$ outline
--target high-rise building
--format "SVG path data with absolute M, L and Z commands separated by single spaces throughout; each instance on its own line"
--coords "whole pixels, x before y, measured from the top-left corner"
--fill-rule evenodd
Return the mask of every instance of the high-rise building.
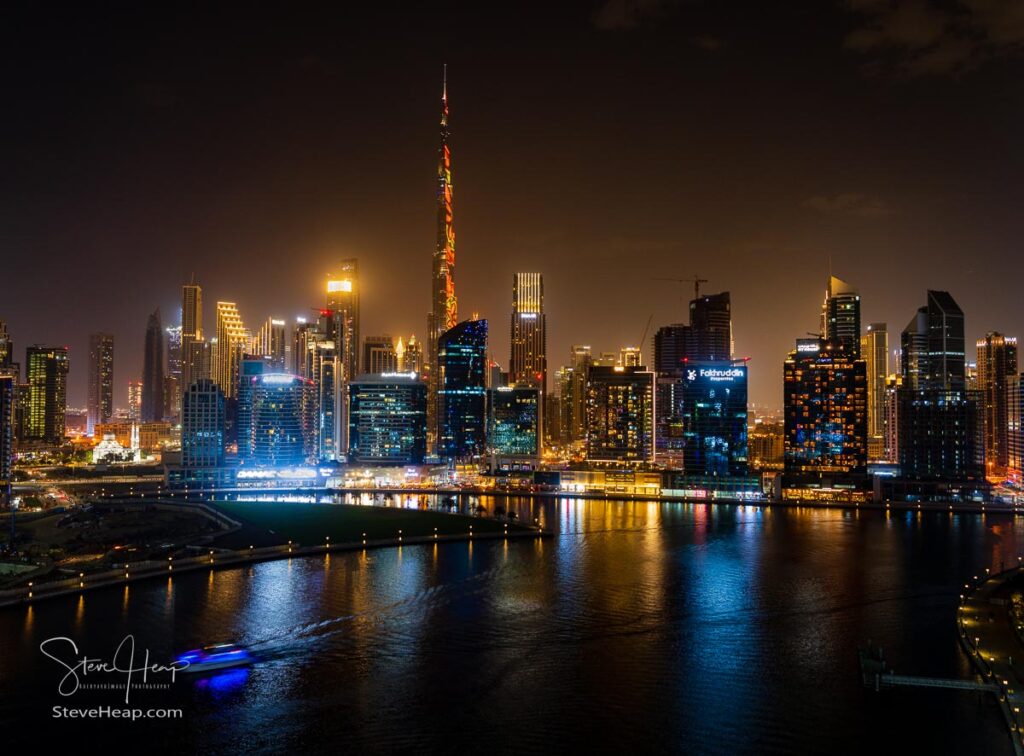
M 317 331 L 317 324 L 309 322 L 306 318 L 299 317 L 296 321 L 292 334 L 292 346 L 291 355 L 292 359 L 291 370 L 293 374 L 308 378 L 312 375 L 307 362 L 309 350 L 309 345 Z
M 113 415 L 113 374 L 114 342 L 113 335 L 106 333 L 92 333 L 89 340 L 89 370 L 87 388 L 87 433 L 92 435 L 96 424 L 109 422 Z
M 586 386 L 586 452 L 588 460 L 615 462 L 653 462 L 655 457 L 655 417 L 654 374 L 641 366 L 604 366 L 592 365 L 589 370 Z
M 14 346 L 5 322 L 0 319 L 0 375 L 9 375 L 13 374 L 12 366 L 14 365 Z M 16 379 L 21 376 L 15 376 Z
M 380 336 L 368 336 L 364 338 L 362 363 L 364 373 L 369 374 L 393 373 L 399 371 L 397 350 L 391 336 L 387 335 Z
M 624 367 L 638 367 L 643 365 L 642 353 L 639 347 L 633 347 L 624 347 L 620 349 L 619 358 L 617 364 Z
M 853 358 L 846 341 L 806 338 L 797 340 L 795 349 L 789 355 L 784 366 L 785 466 L 786 473 L 865 473 L 867 461 L 867 378 L 865 361 Z
M 593 364 L 591 347 L 586 345 L 573 345 L 570 352 L 570 364 L 563 372 L 563 384 L 560 389 L 565 420 L 563 426 L 566 442 L 585 441 L 587 430 L 587 386 L 589 371 Z
M 259 375 L 269 372 L 275 372 L 272 360 L 268 357 L 248 355 L 243 358 L 239 367 L 239 380 L 237 396 L 237 455 L 240 460 L 250 460 L 252 456 L 252 389 Z
M 315 387 L 312 381 L 294 375 L 277 373 L 266 373 L 255 376 L 251 389 L 251 412 L 250 437 L 245 446 L 250 452 L 248 457 L 239 461 L 259 466 L 279 467 L 300 465 L 314 460 L 316 456 L 315 427 Z
M 488 446 L 493 458 L 512 459 L 535 459 L 540 456 L 542 449 L 543 407 L 542 400 L 543 395 L 539 386 L 523 385 L 497 387 L 488 390 Z M 498 462 L 494 467 L 500 468 L 502 463 Z
M 902 392 L 903 378 L 900 374 L 891 374 L 886 380 L 883 408 L 883 435 L 884 439 L 883 456 L 884 461 L 897 464 L 899 456 L 899 419 L 900 397 Z
M 212 359 L 212 376 L 214 381 L 221 389 L 226 399 L 234 399 L 237 392 L 238 369 L 242 356 L 249 346 L 251 338 L 249 332 L 244 326 L 235 303 L 219 301 L 216 306 L 216 341 L 213 346 Z
M 14 431 L 17 379 L 11 375 L 0 375 L 0 503 L 10 506 L 10 502 L 13 468 Z
M 978 400 L 974 391 L 967 391 L 964 346 L 964 314 L 949 293 L 944 291 L 927 291 L 928 304 L 919 310 L 903 334 L 901 363 L 903 374 L 898 399 L 897 423 L 898 458 L 902 477 L 915 480 L 962 481 L 976 479 L 983 469 L 978 420 Z
M 209 369 L 204 373 L 193 370 L 193 355 L 202 356 L 193 351 L 192 343 L 203 341 L 202 291 L 200 286 L 196 283 L 193 277 L 190 283 L 183 285 L 182 290 L 181 329 L 181 345 L 182 365 L 180 386 L 187 388 L 194 381 L 201 377 L 210 377 Z
M 162 420 L 164 412 L 164 371 L 165 367 L 164 356 L 164 335 L 158 308 L 148 319 L 145 338 L 143 370 L 143 387 L 141 405 L 141 418 L 143 422 L 152 422 Z
M 128 411 L 128 420 L 141 421 L 141 408 L 143 389 L 143 381 L 129 381 L 127 389 Z
M 1017 339 L 995 332 L 990 332 L 977 341 L 977 361 L 978 391 L 981 399 L 980 416 L 984 437 L 984 455 L 987 474 L 997 476 L 1005 474 L 1009 465 L 1009 378 L 1018 375 Z
M 511 353 L 509 365 L 510 383 L 523 386 L 538 386 L 542 393 L 546 393 L 547 375 L 546 346 L 546 318 L 543 307 L 543 279 L 541 273 L 515 273 L 513 277 L 513 308 L 511 318 Z
M 29 398 L 29 414 L 25 430 L 25 439 L 60 445 L 64 441 L 67 388 L 67 376 L 69 368 L 68 351 L 66 347 L 49 347 L 34 345 L 27 348 L 26 363 Z
M 879 460 L 885 457 L 884 409 L 886 381 L 889 375 L 888 354 L 888 338 L 886 323 L 872 323 L 867 327 L 867 331 L 861 338 L 861 355 L 866 364 L 868 397 L 868 443 L 869 459 Z
M 285 357 L 285 320 L 269 316 L 261 326 L 253 340 L 251 354 L 267 358 L 272 364 L 275 372 L 280 372 L 286 370 Z
M 399 368 L 401 372 L 416 372 L 418 375 L 423 373 L 425 364 L 422 343 L 416 340 L 415 335 L 411 335 L 407 344 Z
M 193 468 L 210 467 L 219 467 L 224 464 L 225 448 L 225 402 L 222 390 L 209 378 L 200 378 L 183 393 L 182 408 L 181 463 L 183 467 Z
M 733 343 L 730 292 L 702 296 L 690 301 L 690 327 L 687 333 L 686 355 L 690 360 L 703 361 L 714 361 L 731 360 L 733 355 Z
M 681 419 L 683 443 L 683 470 L 686 475 L 717 476 L 741 476 L 748 473 L 747 366 L 727 360 L 688 363 L 684 369 L 681 384 Z
M 488 325 L 486 320 L 467 320 L 444 332 L 438 343 L 436 380 L 437 390 L 437 454 L 443 460 L 460 460 L 482 455 L 486 446 L 486 381 Z
M 1007 476 L 1019 486 L 1024 478 L 1024 377 L 1020 373 L 1007 376 L 1007 407 L 1008 455 Z
M 316 414 L 317 456 L 322 463 L 341 459 L 346 450 L 346 429 L 344 425 L 345 410 L 347 399 L 347 391 L 342 364 L 334 340 L 316 339 L 309 344 L 310 354 L 311 378 L 315 388 Z
M 329 321 L 323 330 L 334 343 L 343 372 L 342 380 L 347 381 L 359 374 L 360 318 L 360 285 L 358 273 L 358 264 L 356 259 L 346 259 L 341 262 L 336 272 L 328 277 L 326 307 L 330 311 Z
M 927 376 L 927 387 L 932 388 L 958 391 L 966 389 L 965 372 L 966 362 L 964 328 L 964 313 L 948 292 L 928 290 L 927 295 L 928 350 L 929 370 Z
M 418 465 L 423 463 L 426 453 L 426 414 L 427 386 L 412 372 L 404 374 L 374 375 L 362 375 L 349 384 L 349 444 L 348 459 L 350 463 L 370 465 Z
M 182 326 L 170 326 L 165 329 L 166 339 L 167 371 L 165 377 L 165 403 L 164 416 L 173 419 L 179 418 L 181 413 L 183 369 L 182 334 Z
M 439 450 L 440 440 L 436 435 L 436 430 L 442 426 L 444 421 L 435 414 L 441 403 L 438 396 L 440 386 L 437 368 L 440 337 L 458 325 L 457 300 L 455 289 L 455 235 L 453 217 L 453 190 L 451 156 L 449 145 L 447 83 L 445 65 L 441 103 L 440 135 L 437 168 L 436 225 L 436 241 L 432 259 L 431 310 L 428 315 L 425 366 L 428 382 L 428 450 Z
M 830 276 L 822 309 L 822 320 L 821 331 L 822 337 L 833 342 L 836 348 L 844 349 L 852 359 L 858 359 L 860 355 L 860 337 L 861 332 L 860 315 L 860 298 L 857 289 L 846 282 L 834 276 Z

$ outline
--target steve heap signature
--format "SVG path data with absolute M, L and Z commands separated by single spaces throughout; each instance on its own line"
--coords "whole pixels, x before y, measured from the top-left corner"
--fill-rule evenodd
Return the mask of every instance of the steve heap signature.
M 80 654 L 78 647 L 72 639 L 63 636 L 46 639 L 40 643 L 40 651 L 46 656 L 52 659 L 67 671 L 58 684 L 58 692 L 63 696 L 72 696 L 82 684 L 82 679 L 91 674 L 104 674 L 119 673 L 125 675 L 125 703 L 128 703 L 133 675 L 141 673 L 143 683 L 147 682 L 149 675 L 171 673 L 171 682 L 175 682 L 176 674 L 189 666 L 187 661 L 164 664 L 150 664 L 149 649 L 145 650 L 144 663 L 136 667 L 135 658 L 136 653 L 134 636 L 129 634 L 120 643 L 109 661 Z

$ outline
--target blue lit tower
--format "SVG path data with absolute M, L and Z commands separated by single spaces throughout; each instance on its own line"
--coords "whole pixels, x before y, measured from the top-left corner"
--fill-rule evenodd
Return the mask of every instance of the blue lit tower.
M 375 375 L 365 374 L 348 384 L 349 398 L 349 449 L 348 458 L 351 463 L 373 465 L 418 465 L 423 463 L 426 452 L 426 422 L 427 386 L 413 373 L 388 373 Z
M 444 460 L 467 459 L 484 453 L 486 444 L 486 382 L 488 325 L 486 320 L 467 320 L 444 332 L 438 341 L 437 364 L 437 454 Z
M 251 414 L 250 437 L 247 446 L 251 451 L 246 461 L 258 466 L 276 467 L 300 465 L 313 460 L 316 454 L 315 429 L 316 399 L 314 382 L 297 376 L 280 373 L 265 373 L 256 376 L 251 386 Z

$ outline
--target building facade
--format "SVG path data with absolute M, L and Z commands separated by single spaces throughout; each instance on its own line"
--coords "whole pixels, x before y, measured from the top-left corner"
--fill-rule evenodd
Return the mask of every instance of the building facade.
M 349 446 L 348 459 L 350 463 L 379 466 L 384 465 L 422 465 L 426 455 L 426 424 L 427 386 L 414 372 L 402 374 L 390 374 L 362 375 L 349 384 Z
M 977 389 L 980 399 L 979 414 L 984 440 L 984 456 L 987 475 L 997 477 L 1005 475 L 1009 467 L 1009 378 L 1018 375 L 1017 339 L 995 332 L 991 332 L 976 342 L 977 356 Z
M 643 367 L 592 366 L 589 370 L 586 392 L 586 455 L 588 460 L 607 462 L 647 463 L 655 460 L 655 415 L 654 374 Z
M 547 382 L 546 338 L 546 317 L 543 306 L 543 279 L 541 273 L 515 273 L 513 277 L 513 309 L 511 317 L 510 342 L 509 382 L 515 385 L 540 387 L 542 395 L 546 392 Z
M 493 457 L 503 459 L 538 459 L 542 452 L 543 394 L 539 386 L 527 386 L 517 385 L 497 387 L 488 390 L 488 448 Z
M 245 443 L 250 452 L 244 463 L 265 467 L 291 467 L 313 462 L 316 457 L 315 408 L 315 386 L 312 381 L 291 374 L 265 373 L 255 377 L 251 387 L 251 410 L 250 439 Z
M 143 366 L 142 393 L 140 410 L 142 422 L 151 422 L 162 420 L 164 415 L 165 368 L 164 335 L 159 308 L 148 317 L 145 337 Z
M 438 344 L 436 382 L 437 389 L 437 455 L 444 460 L 463 460 L 482 455 L 486 448 L 486 389 L 488 324 L 486 320 L 467 320 L 442 333 Z
M 869 459 L 878 460 L 885 458 L 885 387 L 889 374 L 887 325 L 883 323 L 873 323 L 867 326 L 866 332 L 861 338 L 861 355 L 866 364 L 868 399 L 868 437 Z
M 67 376 L 69 368 L 68 351 L 66 347 L 50 347 L 34 345 L 27 348 L 26 362 L 29 412 L 25 429 L 25 439 L 52 444 L 62 444 L 65 437 L 65 416 L 67 401 Z
M 92 333 L 89 339 L 89 371 L 87 385 L 87 433 L 91 436 L 96 424 L 109 422 L 113 415 L 113 385 L 114 339 L 111 333 Z
M 724 361 L 689 362 L 682 373 L 680 402 L 683 445 L 683 470 L 686 475 L 721 476 L 742 476 L 748 473 L 748 445 L 747 366 Z
M 189 468 L 222 467 L 225 461 L 225 401 L 222 391 L 211 379 L 201 378 L 194 383 L 183 393 L 182 404 L 181 466 Z

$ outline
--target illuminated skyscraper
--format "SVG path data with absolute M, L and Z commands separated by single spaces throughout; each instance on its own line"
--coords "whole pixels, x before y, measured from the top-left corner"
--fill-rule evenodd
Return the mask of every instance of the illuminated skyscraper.
M 492 470 L 507 469 L 512 460 L 529 461 L 539 457 L 542 449 L 543 407 L 540 386 L 517 385 L 493 388 L 488 391 L 488 445 L 494 461 Z
M 486 320 L 468 320 L 443 333 L 438 343 L 437 382 L 437 455 L 444 460 L 462 460 L 483 454 L 486 446 L 486 382 L 488 325 Z
M 89 370 L 87 388 L 87 433 L 91 435 L 96 424 L 109 422 L 113 415 L 113 360 L 114 344 L 113 335 L 105 333 L 95 333 L 90 335 Z
M 67 388 L 67 375 L 69 367 L 67 347 L 49 347 L 34 345 L 27 348 L 26 366 L 29 396 L 29 413 L 25 430 L 25 438 L 58 445 L 64 441 Z
M 443 81 L 437 175 L 436 243 L 433 255 L 431 293 L 431 311 L 428 315 L 426 357 L 425 367 L 428 377 L 428 449 L 433 449 L 441 442 L 434 434 L 443 421 L 434 414 L 440 404 L 437 395 L 440 386 L 437 374 L 437 362 L 440 336 L 458 325 L 457 302 L 455 290 L 455 236 L 453 220 L 453 185 L 449 144 L 447 87 L 445 65 Z
M 573 345 L 570 354 L 570 364 L 565 375 L 565 382 L 561 388 L 561 392 L 564 417 L 563 432 L 566 441 L 582 441 L 586 439 L 587 425 L 587 386 L 589 371 L 593 364 L 591 347 L 586 345 Z
M 14 346 L 8 331 L 6 323 L 0 319 L 0 375 L 4 375 L 13 374 L 11 369 L 14 362 Z
M 10 506 L 10 500 L 13 466 L 14 429 L 17 381 L 13 375 L 0 375 L 0 503 Z
M 997 476 L 1005 473 L 1009 465 L 1009 407 L 1008 378 L 1018 375 L 1017 339 L 995 332 L 991 332 L 977 342 L 978 389 L 981 401 L 980 413 L 983 429 L 986 470 L 988 474 Z
M 426 452 L 426 414 L 427 386 L 412 373 L 382 375 L 362 375 L 349 385 L 349 462 L 354 464 L 377 465 L 418 465 L 423 463 Z
M 655 455 L 655 440 L 654 373 L 646 371 L 644 367 L 593 366 L 589 368 L 586 386 L 586 455 L 588 460 L 616 462 L 653 462 Z
M 683 443 L 683 471 L 688 476 L 742 476 L 748 473 L 747 366 L 727 360 L 688 363 L 683 371 L 680 394 L 681 419 Z
M 728 291 L 715 294 L 702 296 L 690 302 L 690 326 L 687 336 L 687 356 L 690 360 L 711 361 L 731 360 L 733 355 L 733 342 L 730 293 Z
M 1019 485 L 1024 477 L 1024 381 L 1021 373 L 1007 376 L 1008 452 L 1008 465 L 1007 473 L 1009 478 Z
M 858 359 L 860 355 L 860 298 L 857 289 L 846 282 L 834 276 L 830 276 L 825 298 L 822 308 L 822 318 L 821 333 L 823 338 L 833 341 L 837 348 L 845 349 L 852 359 Z
M 812 338 L 798 339 L 784 366 L 785 473 L 865 473 L 867 460 L 867 379 L 865 362 L 852 357 L 845 341 Z
M 888 355 L 888 338 L 886 323 L 873 323 L 868 326 L 866 334 L 861 337 L 861 355 L 866 362 L 868 398 L 868 442 L 870 459 L 882 459 L 885 455 L 884 423 L 885 387 L 889 374 Z
M 546 392 L 547 374 L 546 347 L 546 316 L 543 309 L 543 279 L 541 273 L 515 273 L 513 277 L 513 309 L 511 317 L 511 354 L 509 366 L 510 384 L 540 387 L 542 395 Z
M 952 390 L 962 390 L 966 388 L 965 373 L 966 357 L 965 353 L 964 314 L 948 292 L 928 290 L 927 295 L 928 351 L 929 367 L 927 382 L 929 388 Z
M 127 398 L 128 400 L 128 420 L 141 421 L 141 405 L 142 401 L 143 385 L 142 381 L 129 381 Z
M 225 400 L 219 387 L 209 379 L 197 379 L 183 394 L 182 407 L 181 465 L 188 468 L 221 467 L 224 463 L 225 431 Z
M 269 317 L 261 326 L 253 340 L 250 353 L 256 355 L 267 358 L 278 372 L 285 370 L 285 321 L 279 318 Z
M 192 364 L 193 355 L 202 356 L 194 351 L 191 345 L 195 342 L 201 342 L 203 338 L 202 317 L 202 290 L 192 277 L 192 281 L 182 286 L 181 331 L 181 352 L 182 358 L 181 385 L 186 387 L 199 377 L 210 377 L 209 373 L 198 375 L 194 374 Z
M 401 372 L 414 372 L 421 375 L 424 371 L 424 357 L 422 343 L 418 341 L 413 334 L 407 343 L 400 368 Z
M 265 373 L 254 377 L 252 388 L 252 415 L 250 430 L 251 437 L 245 446 L 251 452 L 245 461 L 258 466 L 292 466 L 312 462 L 316 456 L 315 429 L 315 388 L 312 382 L 294 375 L 277 373 Z
M 914 391 L 923 389 L 928 379 L 929 362 L 928 347 L 928 307 L 921 307 L 917 311 L 901 334 L 901 347 L 900 360 L 902 384 L 906 390 Z
M 328 277 L 326 306 L 329 311 L 329 322 L 323 330 L 334 343 L 344 372 L 342 379 L 347 381 L 359 374 L 360 318 L 360 285 L 358 273 L 358 264 L 356 259 L 346 259 L 341 262 L 336 272 Z
M 167 371 L 165 378 L 165 417 L 172 419 L 179 419 L 181 410 L 183 370 L 183 357 L 181 337 L 182 330 L 179 325 L 165 328 L 166 337 Z
M 233 399 L 237 393 L 238 370 L 242 355 L 249 347 L 251 338 L 249 331 L 245 328 L 235 303 L 219 301 L 216 306 L 216 341 L 213 346 L 212 361 L 212 376 L 214 381 L 221 389 L 226 399 Z
M 141 421 L 146 422 L 162 421 L 164 414 L 165 368 L 164 355 L 164 334 L 158 309 L 148 317 L 145 339 L 143 369 L 143 384 L 141 404 Z

